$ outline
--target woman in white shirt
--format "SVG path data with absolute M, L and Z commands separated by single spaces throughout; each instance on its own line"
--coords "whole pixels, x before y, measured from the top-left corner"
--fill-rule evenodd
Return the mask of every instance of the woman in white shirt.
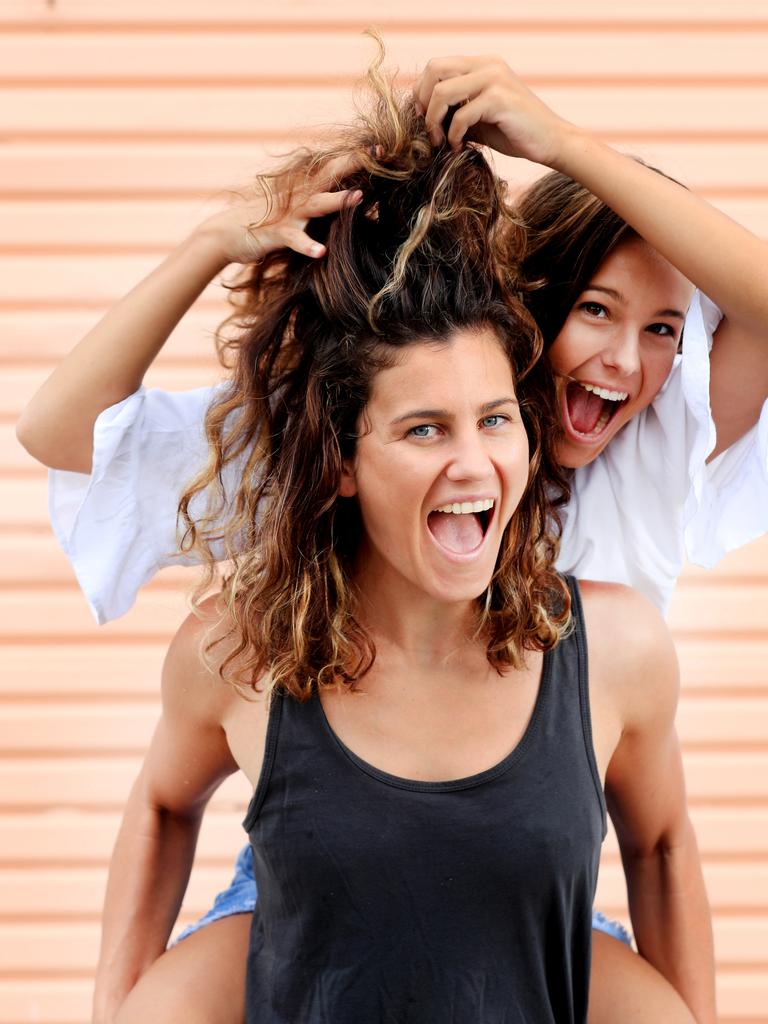
M 594 265 L 583 269 L 548 354 L 563 379 L 563 464 L 575 469 L 558 567 L 584 577 L 633 583 L 664 609 L 685 555 L 712 564 L 723 553 L 766 529 L 768 482 L 765 464 L 767 415 L 757 424 L 768 389 L 768 364 L 763 349 L 768 310 L 765 245 L 669 179 L 619 154 L 557 118 L 495 58 L 458 58 L 430 63 L 417 86 L 417 96 L 439 145 L 448 108 L 456 107 L 446 141 L 459 146 L 466 135 L 503 151 L 543 162 L 577 183 L 598 216 L 590 230 Z M 205 223 L 86 337 L 32 400 L 19 426 L 19 437 L 32 454 L 52 467 L 52 513 L 56 529 L 100 622 L 127 611 L 138 587 L 162 565 L 190 559 L 175 553 L 177 499 L 208 450 L 201 424 L 211 391 L 174 396 L 140 389 L 142 376 L 177 321 L 208 282 L 230 262 L 245 262 L 281 244 L 316 258 L 324 253 L 304 230 L 310 217 L 332 213 L 350 196 L 333 191 L 299 199 L 281 220 L 250 231 L 247 226 L 264 214 L 258 202 L 221 214 Z M 612 1012 L 621 1017 L 612 984 L 632 989 L 632 974 L 648 967 L 614 943 L 595 943 L 596 992 L 610 993 Z M 192 965 L 200 952 L 226 941 L 224 926 L 237 948 L 239 922 L 226 917 L 175 950 L 173 963 Z M 606 203 L 629 228 L 602 239 L 596 229 Z M 549 266 L 540 295 L 559 286 L 558 267 Z M 591 1019 L 600 1020 L 601 998 L 593 998 Z M 696 293 L 693 284 L 712 297 L 724 314 Z M 537 209 L 558 193 L 539 192 Z M 336 185 L 332 176 L 314 184 L 319 189 Z M 708 347 L 714 336 L 711 382 Z M 192 500 L 193 518 L 205 508 Z M 685 316 L 685 344 L 677 354 Z M 620 956 L 621 972 L 609 966 Z

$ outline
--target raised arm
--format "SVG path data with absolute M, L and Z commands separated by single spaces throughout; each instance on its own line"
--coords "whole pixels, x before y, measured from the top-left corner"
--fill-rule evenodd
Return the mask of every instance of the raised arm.
M 316 181 L 316 194 L 299 193 L 282 218 L 257 228 L 268 208 L 264 199 L 239 203 L 205 221 L 100 321 L 64 359 L 29 402 L 16 426 L 18 440 L 35 459 L 52 468 L 84 473 L 91 472 L 94 423 L 101 412 L 135 392 L 175 326 L 206 287 L 228 264 L 252 262 L 271 250 L 286 246 L 313 258 L 322 256 L 326 249 L 310 237 L 305 230 L 309 219 L 337 211 L 350 198 L 347 191 L 323 192 L 318 189 L 331 186 L 331 180 Z
M 109 1024 L 137 980 L 164 951 L 186 889 L 202 815 L 209 798 L 225 777 L 238 770 L 221 724 L 233 700 L 241 699 L 203 666 L 197 650 L 203 624 L 191 615 L 177 632 L 165 660 L 162 682 L 162 714 L 141 770 L 131 792 L 111 860 L 103 914 L 101 946 L 94 998 L 93 1024 Z
M 639 953 L 669 980 L 687 1004 L 698 1024 L 715 1024 L 714 959 L 710 914 L 695 835 L 688 813 L 680 748 L 674 724 L 679 684 L 677 662 L 669 631 L 656 610 L 635 591 L 600 584 L 584 584 L 584 589 L 596 600 L 585 600 L 589 633 L 590 689 L 608 692 L 616 714 L 619 738 L 608 764 L 605 781 L 606 801 L 617 833 L 626 878 L 632 923 Z
M 690 191 L 597 140 L 587 132 L 563 120 L 534 95 L 499 57 L 451 57 L 429 62 L 415 89 L 436 143 L 445 137 L 441 126 L 449 108 L 462 104 L 452 117 L 447 142 L 456 147 L 467 137 L 510 155 L 524 157 L 560 171 L 584 185 L 630 224 L 638 233 L 719 306 L 725 316 L 716 334 L 712 358 L 711 404 L 718 437 L 712 458 L 735 442 L 756 422 L 768 390 L 768 245 Z

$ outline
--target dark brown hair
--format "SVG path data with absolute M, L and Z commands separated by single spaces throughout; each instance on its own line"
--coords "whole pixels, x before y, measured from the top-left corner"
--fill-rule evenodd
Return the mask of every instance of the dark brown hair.
M 519 198 L 516 209 L 527 234 L 526 251 L 521 270 L 526 282 L 526 303 L 542 333 L 546 349 L 555 340 L 573 307 L 601 264 L 620 242 L 637 236 L 636 232 L 614 211 L 583 186 L 560 172 L 549 172 L 539 179 Z M 663 172 L 634 156 L 639 163 L 668 178 Z
M 504 535 L 492 583 L 477 600 L 478 630 L 493 666 L 520 665 L 526 650 L 546 650 L 557 642 L 570 614 L 567 589 L 553 567 L 558 542 L 555 507 L 568 493 L 551 448 L 557 430 L 553 386 L 537 327 L 516 294 L 519 234 L 506 202 L 504 186 L 476 148 L 434 150 L 412 100 L 397 99 L 375 64 L 370 75 L 376 107 L 342 135 L 341 143 L 318 152 L 301 151 L 264 183 L 280 201 L 287 185 L 312 176 L 341 154 L 355 167 L 338 184 L 364 192 L 360 204 L 310 225 L 315 237 L 327 244 L 327 256 L 316 262 L 286 250 L 270 253 L 233 290 L 235 337 L 221 343 L 232 366 L 232 380 L 205 417 L 211 460 L 183 497 L 179 511 L 187 530 L 182 549 L 197 549 L 208 568 L 198 596 L 213 576 L 212 541 L 221 541 L 233 567 L 224 584 L 233 650 L 220 669 L 237 660 L 239 682 L 281 689 L 304 700 L 315 686 L 342 680 L 352 685 L 370 668 L 376 653 L 371 639 L 357 617 L 356 593 L 349 572 L 362 529 L 357 500 L 338 498 L 343 459 L 354 453 L 358 427 L 376 371 L 392 364 L 406 345 L 438 341 L 447 343 L 458 328 L 493 328 L 510 361 L 531 451 L 529 485 Z M 224 495 L 221 472 L 233 459 L 243 462 L 236 494 Z M 210 515 L 196 521 L 190 514 L 190 499 L 204 491 Z

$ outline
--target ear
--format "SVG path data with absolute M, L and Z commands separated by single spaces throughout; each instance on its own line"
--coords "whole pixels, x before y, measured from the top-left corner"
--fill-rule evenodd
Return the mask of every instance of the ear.
M 343 459 L 343 469 L 340 483 L 338 493 L 340 497 L 350 498 L 357 494 L 357 487 L 353 463 L 352 459 Z

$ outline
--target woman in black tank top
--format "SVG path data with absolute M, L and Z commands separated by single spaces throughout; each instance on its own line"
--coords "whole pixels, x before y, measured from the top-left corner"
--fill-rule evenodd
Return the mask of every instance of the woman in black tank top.
M 146 959 L 157 957 L 178 908 L 204 803 L 224 776 L 242 768 L 255 790 L 246 818 L 259 894 L 249 949 L 245 1007 L 247 1024 L 583 1024 L 587 1019 L 592 907 L 608 802 L 620 836 L 638 944 L 702 1022 L 713 1020 L 711 934 L 698 856 L 687 813 L 674 718 L 677 672 L 666 628 L 650 606 L 625 588 L 562 579 L 554 570 L 557 504 L 567 488 L 553 457 L 555 405 L 537 330 L 515 295 L 514 245 L 501 186 L 478 150 L 433 153 L 412 103 L 398 104 L 380 83 L 381 107 L 353 139 L 359 164 L 347 177 L 359 200 L 318 226 L 329 255 L 319 264 L 282 252 L 269 255 L 244 282 L 231 388 L 207 415 L 212 463 L 186 496 L 207 489 L 214 512 L 222 467 L 248 447 L 259 454 L 240 481 L 223 538 L 188 520 L 188 541 L 209 557 L 214 540 L 233 552 L 233 572 L 177 633 L 164 668 L 162 719 L 131 800 L 146 811 L 142 833 L 120 837 L 105 909 L 110 926 L 153 907 L 155 923 Z M 115 1018 L 122 1024 L 146 1015 L 139 984 Z M 318 166 L 302 154 L 289 170 L 315 172 Z M 680 1001 L 677 1020 L 693 1019 Z

